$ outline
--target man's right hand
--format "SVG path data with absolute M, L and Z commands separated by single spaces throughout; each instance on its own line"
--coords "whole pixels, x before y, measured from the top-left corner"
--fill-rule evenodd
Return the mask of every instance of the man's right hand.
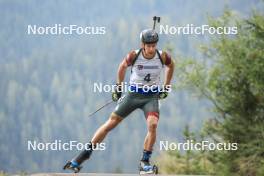
M 115 103 L 116 102 L 121 98 L 122 92 L 122 85 L 117 84 L 115 88 L 115 90 L 112 94 L 112 99 Z

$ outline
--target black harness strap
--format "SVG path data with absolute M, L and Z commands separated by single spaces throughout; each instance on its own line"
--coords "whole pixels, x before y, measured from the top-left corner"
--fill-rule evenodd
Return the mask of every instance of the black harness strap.
M 157 52 L 159 58 L 162 65 L 163 67 L 164 64 L 162 60 L 161 56 L 158 50 L 156 48 L 156 52 Z
M 132 68 L 133 66 L 138 58 L 138 57 L 140 54 L 142 50 L 142 48 L 140 48 L 137 54 L 136 53 L 136 57 L 133 59 L 132 64 Z
M 132 64 L 132 68 L 133 66 L 138 58 L 138 57 L 142 51 L 142 48 L 140 49 L 139 50 L 132 62 L 131 66 Z M 156 51 L 158 55 L 160 61 L 163 67 L 164 64 L 161 57 L 160 53 L 156 48 Z
M 132 74 L 132 69 L 135 63 L 138 58 L 138 57 L 142 51 L 142 47 L 140 50 L 139 48 L 138 54 L 137 52 L 136 56 L 132 62 L 131 67 L 131 72 Z M 161 57 L 160 53 L 156 48 L 156 51 L 158 55 L 158 57 L 162 65 L 163 68 L 164 64 Z

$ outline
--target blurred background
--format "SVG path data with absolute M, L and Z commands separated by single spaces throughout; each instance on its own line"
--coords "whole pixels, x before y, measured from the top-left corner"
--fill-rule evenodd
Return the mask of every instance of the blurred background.
M 150 0 L 140 1 L 78 0 L 74 1 L 52 0 L 41 1 L 37 0 L 0 0 L 0 109 L 0 170 L 11 173 L 25 172 L 29 173 L 38 172 L 62 172 L 62 167 L 66 161 L 72 158 L 79 151 L 28 151 L 27 140 L 35 140 L 41 142 L 54 142 L 54 140 L 88 142 L 97 128 L 106 120 L 116 105 L 110 105 L 90 118 L 86 117 L 111 98 L 111 93 L 93 93 L 93 86 L 95 82 L 106 84 L 115 84 L 118 65 L 130 50 L 138 49 L 140 45 L 139 34 L 143 29 L 152 27 L 152 19 L 154 15 L 161 16 L 161 25 L 184 26 L 189 23 L 198 26 L 208 23 L 208 16 L 215 18 L 222 16 L 226 7 L 241 18 L 249 17 L 253 9 L 263 9 L 263 2 L 256 0 L 219 0 L 215 1 L 205 0 L 192 1 L 176 0 L 160 1 Z M 142 112 L 138 110 L 132 114 L 106 137 L 106 150 L 94 152 L 90 161 L 86 163 L 83 172 L 127 172 L 136 173 L 138 164 L 141 156 L 143 143 L 146 132 L 146 123 Z M 161 115 L 158 130 L 157 143 L 161 140 L 179 142 L 184 140 L 183 131 L 187 127 L 194 132 L 201 130 L 203 123 L 213 116 L 212 108 L 213 104 L 205 99 L 199 99 L 191 93 L 183 89 L 173 91 L 166 100 L 161 102 Z M 191 57 L 200 60 L 203 56 L 198 49 L 201 44 L 208 44 L 210 35 L 169 35 L 161 34 L 158 45 L 160 49 L 168 50 L 175 59 Z M 56 23 L 65 26 L 73 24 L 80 26 L 104 26 L 106 33 L 102 35 L 27 35 L 28 25 L 47 26 L 52 26 Z M 160 152 L 156 144 L 154 157 L 158 157 Z M 177 87 L 176 75 L 171 83 Z M 127 78 L 131 72 L 127 71 Z

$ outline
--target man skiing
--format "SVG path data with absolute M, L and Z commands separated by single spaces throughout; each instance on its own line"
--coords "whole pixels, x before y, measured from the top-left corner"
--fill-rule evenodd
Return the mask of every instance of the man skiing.
M 142 109 L 146 118 L 148 131 L 144 141 L 143 152 L 139 168 L 140 174 L 149 173 L 157 173 L 157 167 L 150 164 L 150 159 L 156 138 L 156 130 L 159 118 L 159 99 L 163 99 L 167 97 L 174 69 L 174 62 L 171 58 L 170 55 L 163 51 L 159 51 L 156 49 L 159 38 L 158 33 L 152 29 L 146 29 L 140 33 L 141 47 L 139 50 L 135 50 L 128 53 L 119 66 L 117 80 L 117 86 L 115 91 L 112 95 L 113 101 L 118 101 L 116 108 L 111 114 L 108 120 L 103 125 L 98 128 L 89 144 L 88 149 L 83 151 L 77 156 L 65 164 L 64 169 L 70 169 L 75 172 L 79 172 L 81 168 L 81 164 L 90 157 L 93 151 L 93 147 L 102 142 L 106 135 L 133 111 L 138 108 Z M 129 85 L 129 90 L 127 94 L 121 98 L 122 92 L 122 84 L 124 80 L 126 71 L 128 67 L 131 67 L 131 73 Z M 160 81 L 160 76 L 163 66 L 166 66 L 164 83 L 162 88 L 159 87 Z

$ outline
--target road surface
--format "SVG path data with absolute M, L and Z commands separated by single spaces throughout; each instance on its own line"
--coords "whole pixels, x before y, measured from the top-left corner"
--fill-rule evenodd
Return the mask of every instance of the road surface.
M 139 174 L 118 174 L 110 173 L 112 174 L 108 173 L 81 173 L 77 174 L 67 173 L 39 173 L 37 174 L 32 174 L 32 176 L 69 176 L 73 175 L 80 176 L 139 176 Z M 185 176 L 183 175 L 156 175 L 159 176 Z M 190 176 L 195 176 L 193 175 L 187 175 Z M 199 176 L 201 176 L 200 174 Z

